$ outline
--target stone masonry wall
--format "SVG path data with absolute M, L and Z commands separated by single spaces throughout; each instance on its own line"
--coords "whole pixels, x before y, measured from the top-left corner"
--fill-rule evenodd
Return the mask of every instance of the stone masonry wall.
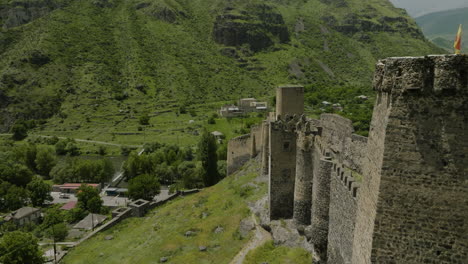
M 326 259 L 327 254 L 329 213 L 330 197 L 330 186 L 332 163 L 329 159 L 332 159 L 329 157 L 323 157 L 322 155 L 325 150 L 319 147 L 322 144 L 314 145 L 313 160 L 313 172 L 312 195 L 311 222 L 311 241 L 314 245 L 317 252 L 322 260 Z
M 351 137 L 346 137 L 344 147 L 342 158 L 343 157 L 342 161 L 344 165 L 362 174 L 362 170 L 363 160 L 366 154 L 367 140 L 369 140 L 365 137 L 354 134 L 352 134 Z
M 269 149 L 269 132 L 270 122 L 266 120 L 262 122 L 262 175 L 268 175 L 269 167 L 269 154 L 270 156 Z
M 343 154 L 345 151 L 345 143 L 347 138 L 351 138 L 352 134 L 354 131 L 351 120 L 345 118 L 341 116 L 334 114 L 322 114 L 320 118 L 320 123 L 323 130 L 322 133 L 322 141 L 332 152 L 333 157 L 341 162 L 342 162 L 343 158 Z
M 467 234 L 468 204 L 468 132 L 468 58 L 464 56 L 432 56 L 416 58 L 392 58 L 382 61 L 378 64 L 373 88 L 379 92 L 372 122 L 364 171 L 364 181 L 358 203 L 358 213 L 354 242 L 353 263 L 465 263 L 468 258 L 468 238 Z
M 252 152 L 251 143 L 251 138 L 250 133 L 246 135 L 240 136 L 230 140 L 228 143 L 227 164 L 227 175 L 230 175 L 236 171 L 246 163 L 251 157 L 251 150 Z
M 251 127 L 251 139 L 255 138 L 255 154 L 257 154 L 261 152 L 262 150 L 263 141 L 263 137 L 262 132 L 263 132 L 261 123 L 260 125 L 256 125 Z M 252 154 L 254 154 L 253 152 Z
M 339 164 L 334 163 L 332 172 L 330 194 L 329 226 L 327 256 L 327 263 L 340 264 L 344 264 L 351 263 L 353 246 L 355 223 L 356 219 L 357 199 L 359 191 L 359 183 L 353 178 L 350 170 Z
M 283 120 L 286 115 L 302 115 L 304 111 L 304 86 L 290 85 L 286 86 L 278 87 L 276 91 L 276 116 Z
M 295 177 L 296 157 L 296 135 L 294 131 L 289 131 L 280 123 L 271 123 L 269 137 L 270 141 L 269 148 L 270 152 L 269 161 L 270 166 L 269 171 L 269 201 L 270 219 L 273 220 L 284 218 L 285 219 L 292 218 L 293 214 L 294 194 Z
M 294 192 L 294 211 L 293 218 L 296 224 L 303 225 L 310 225 L 311 221 L 312 192 L 313 168 L 312 148 L 314 139 L 312 135 L 308 135 L 302 132 L 297 135 L 296 162 L 295 187 Z

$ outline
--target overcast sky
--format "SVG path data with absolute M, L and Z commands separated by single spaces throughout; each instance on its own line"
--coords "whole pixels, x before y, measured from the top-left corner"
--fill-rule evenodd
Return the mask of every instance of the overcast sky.
M 461 7 L 468 7 L 468 0 L 390 0 L 394 5 L 401 8 L 405 8 L 408 12 L 408 13 L 414 17 L 434 12 L 446 10 L 453 9 Z

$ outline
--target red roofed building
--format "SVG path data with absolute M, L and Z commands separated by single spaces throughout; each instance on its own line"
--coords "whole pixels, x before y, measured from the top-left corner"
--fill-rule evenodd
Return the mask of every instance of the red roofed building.
M 76 191 L 80 186 L 84 184 L 85 185 L 91 186 L 95 188 L 99 191 L 101 190 L 100 185 L 101 184 L 89 183 L 65 183 L 61 185 L 54 185 L 53 187 L 53 191 L 57 192 L 68 193 L 76 193 Z
M 68 210 L 67 211 L 75 208 L 77 204 L 77 201 L 71 201 L 63 205 L 60 209 L 64 210 Z

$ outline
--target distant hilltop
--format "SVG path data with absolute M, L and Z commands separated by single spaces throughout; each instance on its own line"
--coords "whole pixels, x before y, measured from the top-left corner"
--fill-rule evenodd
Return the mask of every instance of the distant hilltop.
M 468 7 L 462 8 L 438 12 L 429 14 L 416 18 L 416 21 L 421 28 L 424 34 L 430 41 L 449 52 L 453 52 L 453 43 L 460 23 L 464 26 L 464 32 L 462 40 L 462 50 L 464 53 L 468 53 Z

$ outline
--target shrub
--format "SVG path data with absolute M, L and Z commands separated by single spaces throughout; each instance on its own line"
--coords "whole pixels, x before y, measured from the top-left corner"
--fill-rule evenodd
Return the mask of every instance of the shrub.
M 143 125 L 149 125 L 150 116 L 149 118 L 148 114 L 144 113 L 146 114 L 142 114 L 144 115 L 140 116 L 139 121 L 140 124 Z
M 22 140 L 27 137 L 27 129 L 25 125 L 21 124 L 16 124 L 11 127 L 11 132 L 12 134 L 13 132 L 12 139 L 18 141 Z

